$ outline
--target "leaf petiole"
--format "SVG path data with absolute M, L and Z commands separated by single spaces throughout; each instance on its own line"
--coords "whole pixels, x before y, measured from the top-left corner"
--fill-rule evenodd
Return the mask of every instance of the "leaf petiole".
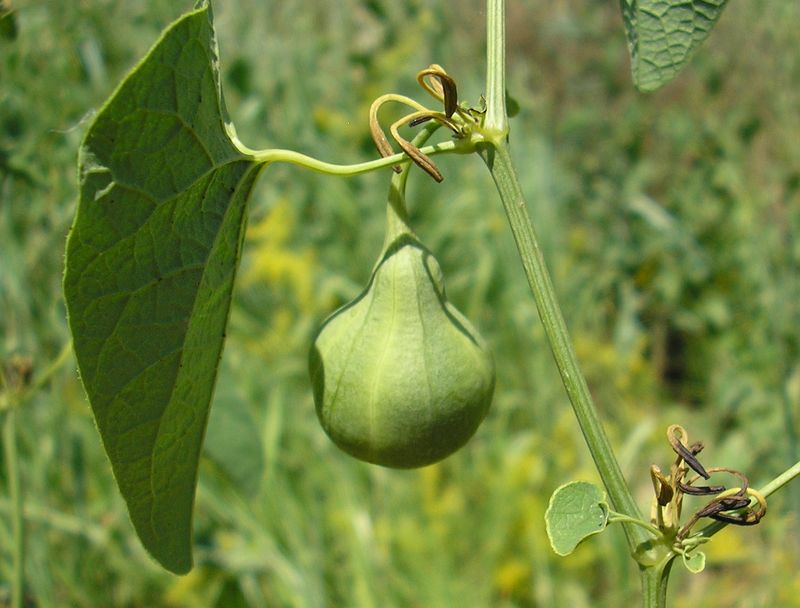
M 409 163 L 411 159 L 404 153 L 399 153 L 386 157 L 360 163 L 342 165 L 323 161 L 292 150 L 276 149 L 254 150 L 246 147 L 239 140 L 233 141 L 238 149 L 257 163 L 268 164 L 278 162 L 283 162 L 298 165 L 324 174 L 342 176 L 353 176 L 366 173 L 399 164 Z M 474 138 L 467 139 L 446 141 L 420 148 L 420 152 L 427 156 L 431 156 L 449 152 L 462 153 L 469 153 L 474 151 L 474 146 L 481 138 Z
M 643 520 L 625 515 L 614 511 L 609 511 L 608 523 L 628 523 L 639 526 L 652 534 L 657 538 L 662 536 L 662 532 L 655 526 Z

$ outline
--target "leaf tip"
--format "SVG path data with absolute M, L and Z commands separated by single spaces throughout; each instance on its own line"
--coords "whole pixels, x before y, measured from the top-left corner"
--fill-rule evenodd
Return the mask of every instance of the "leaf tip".
M 663 87 L 667 82 L 667 80 L 650 79 L 646 80 L 641 80 L 638 76 L 634 75 L 634 84 L 637 90 L 642 93 L 651 93 Z
M 176 575 L 187 575 L 192 569 L 194 564 L 192 554 L 191 541 L 187 539 L 187 542 L 183 548 L 175 549 L 165 547 L 163 543 L 156 542 L 152 543 L 148 542 L 143 544 L 145 548 L 153 559 L 159 563 L 163 568 Z

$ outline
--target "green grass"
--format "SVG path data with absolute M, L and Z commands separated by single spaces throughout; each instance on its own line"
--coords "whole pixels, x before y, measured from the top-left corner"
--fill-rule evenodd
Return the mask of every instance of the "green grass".
M 597 480 L 553 364 L 498 199 L 478 158 L 442 158 L 443 185 L 416 174 L 409 188 L 412 223 L 442 264 L 451 300 L 476 324 L 495 350 L 498 372 L 496 399 L 488 419 L 465 449 L 436 467 L 399 473 L 358 463 L 335 449 L 316 422 L 306 368 L 310 336 L 326 314 L 358 293 L 381 246 L 388 173 L 339 180 L 287 167 L 267 168 L 252 202 L 250 225 L 202 470 L 195 517 L 197 569 L 184 578 L 161 571 L 137 544 L 71 360 L 18 413 L 21 472 L 26 506 L 27 598 L 36 606 L 96 606 L 615 607 L 638 601 L 638 580 L 619 529 L 594 538 L 566 560 L 551 553 L 542 518 L 552 489 L 572 478 Z M 800 392 L 800 69 L 794 51 L 800 8 L 794 2 L 732 4 L 707 43 L 679 79 L 650 97 L 633 92 L 616 3 L 509 2 L 509 85 L 522 110 L 512 122 L 512 148 L 582 365 L 643 509 L 649 507 L 649 464 L 671 461 L 663 432 L 674 421 L 705 442 L 704 463 L 742 469 L 758 487 L 798 459 Z M 32 358 L 35 379 L 69 341 L 60 289 L 64 243 L 76 200 L 76 150 L 87 120 L 167 23 L 187 7 L 172 2 L 122 3 L 88 0 L 71 7 L 17 0 L 17 39 L 0 39 L 0 358 L 5 367 L 17 355 Z M 373 157 L 365 115 L 373 97 L 390 90 L 417 96 L 415 70 L 437 61 L 458 79 L 463 99 L 478 101 L 483 75 L 483 15 L 456 2 L 263 2 L 215 2 L 227 103 L 243 142 L 253 147 L 291 147 L 327 160 L 353 162 Z M 677 606 L 800 606 L 800 489 L 791 486 L 770 500 L 770 513 L 759 528 L 726 530 L 709 545 L 709 569 L 698 577 L 676 571 L 671 590 Z M 0 607 L 8 596 L 12 545 L 4 461 L 0 478 Z

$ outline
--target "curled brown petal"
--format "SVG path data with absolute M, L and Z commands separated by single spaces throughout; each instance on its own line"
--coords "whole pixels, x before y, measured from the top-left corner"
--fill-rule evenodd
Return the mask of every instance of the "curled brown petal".
M 653 484 L 657 502 L 662 507 L 667 505 L 672 499 L 674 492 L 668 479 L 663 474 L 660 468 L 656 465 L 651 465 L 651 479 Z
M 709 479 L 710 475 L 697 459 L 691 449 L 684 444 L 688 441 L 688 436 L 685 430 L 678 425 L 671 425 L 668 429 L 667 433 L 668 439 L 673 449 L 680 458 L 684 460 L 689 467 L 705 479 Z M 693 444 L 692 448 L 698 448 L 698 453 L 702 448 L 702 444 Z
M 437 64 L 433 64 L 417 74 L 417 80 L 420 85 L 434 97 L 443 103 L 446 117 L 449 118 L 457 111 L 457 87 L 455 81 L 446 73 L 442 67 Z M 428 77 L 432 77 L 436 80 L 428 81 Z
M 402 137 L 399 132 L 399 127 L 409 123 L 426 114 L 424 113 L 416 112 L 400 119 L 391 125 L 390 130 L 393 137 L 404 151 L 411 159 L 416 164 L 425 171 L 438 182 L 443 181 L 443 176 L 431 159 L 420 151 L 417 147 Z
M 418 113 L 426 112 L 426 108 L 412 99 L 402 95 L 394 94 L 386 94 L 379 97 L 371 104 L 369 112 L 369 125 L 372 138 L 378 151 L 382 157 L 388 157 L 395 153 L 378 120 L 378 113 L 381 107 L 386 103 L 392 101 L 404 104 L 412 108 Z M 394 165 L 393 170 L 398 173 L 401 171 L 400 165 Z
M 766 515 L 767 509 L 767 505 L 765 497 L 759 492 L 751 488 L 743 488 L 738 491 L 746 490 L 747 496 L 757 499 L 758 509 L 749 508 L 746 512 L 737 514 L 735 513 L 728 513 L 722 512 L 712 515 L 711 518 L 719 521 L 736 525 L 748 526 L 757 524 Z M 747 505 L 740 507 L 749 506 L 751 500 L 747 499 Z
M 728 473 L 738 478 L 740 482 L 740 487 L 737 491 L 737 494 L 744 495 L 749 491 L 749 480 L 742 472 L 726 467 L 711 467 L 706 470 L 710 473 Z
M 422 70 L 417 73 L 417 81 L 421 87 L 427 91 L 432 96 L 441 102 L 444 102 L 444 90 L 441 79 L 437 77 L 442 75 L 447 76 L 445 71 L 439 64 L 431 64 L 429 67 Z M 427 77 L 434 76 L 438 79 L 429 82 Z
M 694 486 L 678 481 L 677 485 L 684 494 L 699 496 L 710 495 L 715 495 L 726 490 L 725 486 Z

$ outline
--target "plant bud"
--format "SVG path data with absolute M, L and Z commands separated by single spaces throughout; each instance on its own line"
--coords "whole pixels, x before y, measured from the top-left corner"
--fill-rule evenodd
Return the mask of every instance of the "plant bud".
M 463 446 L 475 432 L 486 415 L 493 395 L 495 376 L 493 357 L 477 331 L 446 299 L 442 273 L 437 260 L 409 230 L 399 230 L 386 244 L 365 290 L 354 300 L 331 315 L 318 332 L 310 354 L 310 368 L 317 414 L 325 431 L 340 448 L 355 457 L 372 463 L 395 468 L 421 467 L 439 461 Z

